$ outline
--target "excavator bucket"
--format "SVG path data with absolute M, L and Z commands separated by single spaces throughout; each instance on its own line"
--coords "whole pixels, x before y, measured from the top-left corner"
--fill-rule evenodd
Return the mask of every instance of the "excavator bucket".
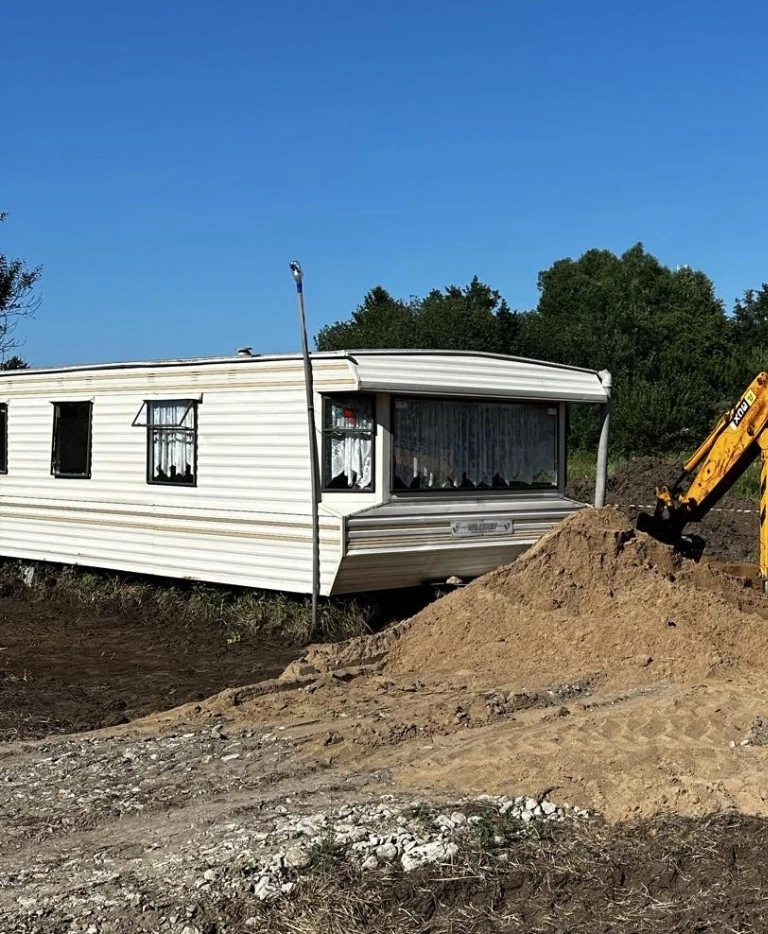
M 706 544 L 704 539 L 694 534 L 684 534 L 682 525 L 672 517 L 655 514 L 639 513 L 635 524 L 638 531 L 645 532 L 664 544 L 672 546 L 676 552 L 684 557 L 697 561 L 701 558 Z
M 681 530 L 678 523 L 662 515 L 640 512 L 637 517 L 635 525 L 638 531 L 645 532 L 665 544 L 675 545 L 681 537 Z

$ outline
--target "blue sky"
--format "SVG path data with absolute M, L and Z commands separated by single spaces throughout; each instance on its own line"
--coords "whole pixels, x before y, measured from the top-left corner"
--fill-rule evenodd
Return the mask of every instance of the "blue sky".
M 36 365 L 229 352 L 246 343 L 263 352 L 298 348 L 293 285 L 287 264 L 296 255 L 304 265 L 310 329 L 349 315 L 367 290 L 378 283 L 403 297 L 477 275 L 500 290 L 514 308 L 535 305 L 537 273 L 557 259 L 596 246 L 622 251 L 638 240 L 670 266 L 685 263 L 707 271 L 728 306 L 741 291 L 768 279 L 767 59 L 764 53 L 768 8 L 754 0 L 625 3 L 566 0 L 421 0 L 381 2 L 244 0 L 197 1 L 28 0 L 4 8 L 1 73 L 5 107 L 0 154 L 0 207 L 10 213 L 0 232 L 2 251 L 44 264 L 38 320 L 24 325 L 26 357 Z

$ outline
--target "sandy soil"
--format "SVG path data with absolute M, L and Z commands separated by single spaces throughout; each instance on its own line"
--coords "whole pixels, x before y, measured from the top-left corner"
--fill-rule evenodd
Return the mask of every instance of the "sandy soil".
M 688 530 L 704 539 L 706 558 L 731 564 L 757 561 L 759 528 L 759 504 L 756 500 L 740 498 L 731 493 L 726 495 L 701 523 L 691 525 Z M 672 484 L 682 473 L 682 464 L 678 461 L 650 456 L 635 458 L 618 468 L 608 482 L 606 501 L 621 508 L 633 524 L 638 513 L 653 505 L 655 488 L 660 484 Z M 574 476 L 570 480 L 568 493 L 578 500 L 589 503 L 594 502 L 594 478 Z
M 342 644 L 314 646 L 269 680 L 291 658 L 256 645 L 229 647 L 218 634 L 153 628 L 149 620 L 102 620 L 80 611 L 63 628 L 61 611 L 4 602 L 2 698 L 6 729 L 35 733 L 86 727 L 154 709 L 145 717 L 95 733 L 0 745 L 0 930 L 40 934 L 116 934 L 157 931 L 227 934 L 254 929 L 281 931 L 500 931 L 509 932 L 765 930 L 766 916 L 760 889 L 768 836 L 768 602 L 750 575 L 686 561 L 632 528 L 621 509 L 582 511 L 556 528 L 513 565 L 496 571 L 378 634 Z M 438 867 L 431 875 L 406 880 L 394 873 L 360 879 L 345 863 L 271 912 L 255 903 L 248 861 L 269 821 L 357 801 L 450 802 L 482 793 L 531 795 L 589 808 L 608 819 L 583 830 L 559 830 L 551 841 L 523 840 L 510 862 L 483 868 Z M 344 904 L 334 916 L 320 909 Z
M 458 791 L 523 793 L 552 786 L 566 799 L 619 819 L 667 810 L 694 815 L 732 806 L 754 814 L 768 814 L 768 750 L 750 737 L 753 726 L 768 715 L 768 601 L 750 580 L 679 559 L 666 547 L 631 529 L 618 509 L 579 513 L 550 533 L 513 566 L 495 571 L 380 635 L 337 646 L 316 646 L 289 667 L 277 693 L 241 694 L 235 706 L 229 694 L 203 705 L 206 711 L 227 709 L 239 723 L 272 719 L 301 740 L 302 748 L 342 770 L 388 769 L 401 786 Z

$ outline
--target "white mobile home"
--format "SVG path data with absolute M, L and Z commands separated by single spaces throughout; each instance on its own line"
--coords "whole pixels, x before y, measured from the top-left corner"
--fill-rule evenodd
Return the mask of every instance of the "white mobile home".
M 303 593 L 312 588 L 312 494 L 304 376 L 301 355 L 248 356 L 0 372 L 0 556 L 104 568 Z M 553 524 L 581 505 L 565 496 L 566 405 L 571 402 L 606 403 L 607 389 L 596 372 L 489 354 L 448 352 L 363 351 L 311 354 L 320 462 L 320 592 L 325 595 L 406 586 L 475 576 L 514 558 Z

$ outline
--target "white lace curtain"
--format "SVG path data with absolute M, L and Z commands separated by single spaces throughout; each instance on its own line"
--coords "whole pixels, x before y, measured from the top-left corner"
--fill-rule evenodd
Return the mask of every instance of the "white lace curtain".
M 327 468 L 326 485 L 337 485 L 342 480 L 349 489 L 368 489 L 372 484 L 374 425 L 371 399 L 329 399 L 326 418 L 326 441 L 329 453 Z
M 534 485 L 555 485 L 557 481 L 557 411 L 544 406 L 524 403 L 479 403 L 444 400 L 395 400 L 393 437 L 396 487 L 411 489 L 432 489 L 466 487 L 524 488 Z
M 152 431 L 153 479 L 172 479 L 192 481 L 194 472 L 194 405 L 187 401 L 149 402 L 148 423 Z

